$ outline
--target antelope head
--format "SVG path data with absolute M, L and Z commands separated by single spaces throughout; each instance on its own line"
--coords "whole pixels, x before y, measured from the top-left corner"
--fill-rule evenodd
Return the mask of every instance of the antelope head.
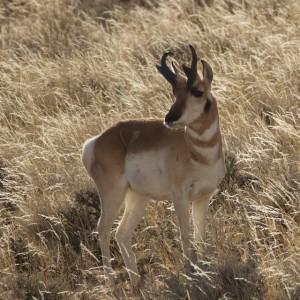
M 169 127 L 182 127 L 191 125 L 196 122 L 201 122 L 201 117 L 210 110 L 213 99 L 211 92 L 211 85 L 213 78 L 213 72 L 211 67 L 206 61 L 202 60 L 201 61 L 203 67 L 202 80 L 197 71 L 197 55 L 193 46 L 189 45 L 192 56 L 191 66 L 182 65 L 186 78 L 184 77 L 172 62 L 172 66 L 170 69 L 166 63 L 167 56 L 174 55 L 170 52 L 166 52 L 162 57 L 161 62 L 161 66 L 156 66 L 158 70 L 172 86 L 175 99 L 174 103 L 165 117 L 165 124 Z

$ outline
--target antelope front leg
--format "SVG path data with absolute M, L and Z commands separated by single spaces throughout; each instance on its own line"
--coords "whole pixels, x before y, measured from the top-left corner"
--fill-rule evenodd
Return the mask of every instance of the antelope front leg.
M 186 259 L 185 266 L 187 270 L 187 272 L 190 272 L 190 262 L 192 259 L 191 238 L 190 221 L 189 202 L 187 199 L 181 198 L 176 198 L 176 200 L 174 200 L 174 204 L 175 210 L 179 223 L 180 233 L 183 251 L 184 258 Z
M 200 244 L 204 242 L 205 234 L 205 224 L 208 207 L 210 196 L 206 196 L 208 197 L 203 197 L 192 203 L 192 212 L 194 228 L 194 236 L 195 242 Z

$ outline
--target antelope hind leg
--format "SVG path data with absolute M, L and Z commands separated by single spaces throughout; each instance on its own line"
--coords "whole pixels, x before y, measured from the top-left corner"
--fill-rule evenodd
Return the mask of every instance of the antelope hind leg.
M 149 199 L 142 195 L 136 193 L 130 190 L 129 189 L 126 198 L 126 202 L 125 211 L 119 226 L 116 233 L 116 239 L 120 248 L 121 253 L 124 260 L 127 271 L 129 274 L 130 280 L 134 288 L 138 287 L 140 283 L 140 276 L 138 272 L 135 255 L 132 249 L 132 238 L 134 231 L 142 217 L 144 216 L 145 212 Z

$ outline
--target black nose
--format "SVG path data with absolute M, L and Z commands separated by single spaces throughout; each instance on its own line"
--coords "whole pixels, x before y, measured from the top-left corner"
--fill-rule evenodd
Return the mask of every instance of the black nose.
M 180 115 L 178 113 L 174 113 L 170 111 L 165 117 L 165 124 L 169 125 L 176 121 L 180 118 Z

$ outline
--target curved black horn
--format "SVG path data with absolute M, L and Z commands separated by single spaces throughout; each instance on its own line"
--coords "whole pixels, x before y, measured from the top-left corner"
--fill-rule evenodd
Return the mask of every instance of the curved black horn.
M 197 58 L 198 60 L 196 52 L 193 46 L 191 45 L 189 45 L 192 55 L 192 59 L 191 68 L 192 69 L 196 71 L 197 71 Z
M 171 85 L 175 86 L 176 84 L 176 79 L 177 75 L 171 71 L 171 69 L 167 66 L 166 61 L 166 60 L 169 55 L 173 55 L 173 53 L 169 51 L 165 53 L 164 53 L 161 60 L 161 66 L 157 65 L 156 66 L 158 70 L 165 78 Z
M 191 45 L 189 45 L 192 54 L 192 58 L 191 67 L 187 67 L 187 66 L 183 64 L 183 69 L 188 79 L 187 84 L 189 87 L 192 86 L 192 85 L 195 80 L 197 76 L 197 55 L 195 50 L 193 46 Z

